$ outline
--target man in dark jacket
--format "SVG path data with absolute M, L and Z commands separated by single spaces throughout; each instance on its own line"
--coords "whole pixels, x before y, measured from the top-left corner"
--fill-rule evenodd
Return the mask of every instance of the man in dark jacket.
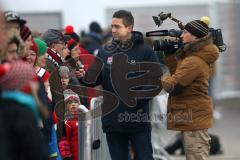
M 137 68 L 136 70 L 132 70 L 131 66 L 138 66 L 138 64 L 145 62 L 151 63 L 158 62 L 156 56 L 151 48 L 144 44 L 143 37 L 140 32 L 133 31 L 134 19 L 130 12 L 124 10 L 120 10 L 115 12 L 112 19 L 112 30 L 113 40 L 102 47 L 97 55 L 102 61 L 104 65 L 96 81 L 95 85 L 102 85 L 103 90 L 116 95 L 119 100 L 119 102 L 113 110 L 106 113 L 107 103 L 110 99 L 103 95 L 104 101 L 102 107 L 103 113 L 102 122 L 103 130 L 106 134 L 108 145 L 112 160 L 124 160 L 128 159 L 128 145 L 130 141 L 134 151 L 135 151 L 137 160 L 153 160 L 151 138 L 151 126 L 149 121 L 141 119 L 141 116 L 149 116 L 149 106 L 147 96 L 143 95 L 141 99 L 137 98 L 136 104 L 132 105 L 132 101 L 128 102 L 126 98 L 131 97 L 131 87 L 129 88 L 126 84 L 133 79 L 140 76 L 140 77 L 144 75 L 141 68 Z M 133 89 L 144 91 L 145 87 L 136 84 L 140 84 L 136 81 L 132 83 L 136 87 Z M 142 85 L 146 84 L 150 78 L 145 77 Z M 124 55 L 126 59 L 122 64 L 119 62 L 124 59 Z M 89 75 L 87 71 L 85 78 Z M 159 76 L 159 74 L 155 74 L 154 76 Z M 120 65 L 116 67 L 116 63 Z

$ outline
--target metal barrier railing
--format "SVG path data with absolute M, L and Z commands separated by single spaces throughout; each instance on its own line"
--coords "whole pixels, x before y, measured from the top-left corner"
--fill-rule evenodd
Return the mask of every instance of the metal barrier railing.
M 106 139 L 105 133 L 103 133 L 102 129 L 101 117 L 100 117 L 86 121 L 79 121 L 79 160 L 111 160 L 110 156 Z M 90 105 L 90 109 L 93 110 L 97 108 L 97 107 L 101 107 L 102 102 L 102 98 L 100 97 L 95 97 L 97 98 L 92 98 Z M 93 114 L 94 116 L 94 111 Z
M 107 143 L 105 134 L 103 133 L 102 128 L 101 117 L 99 117 L 94 119 L 86 121 L 79 121 L 79 160 L 111 160 L 111 159 Z M 152 140 L 153 152 L 153 156 L 155 160 L 173 160 L 167 152 L 165 151 L 160 138 L 159 139 L 161 129 L 158 128 L 162 126 L 162 124 L 157 124 L 153 120 L 152 125 L 153 129 L 152 130 Z M 92 98 L 90 105 L 90 109 L 92 110 L 98 108 L 96 107 L 101 107 L 102 102 L 102 98 L 100 97 L 95 97 L 97 98 Z M 162 113 L 159 109 L 159 107 L 153 104 L 151 104 L 151 113 L 158 114 L 162 114 Z M 163 97 L 161 98 L 167 98 L 167 96 Z

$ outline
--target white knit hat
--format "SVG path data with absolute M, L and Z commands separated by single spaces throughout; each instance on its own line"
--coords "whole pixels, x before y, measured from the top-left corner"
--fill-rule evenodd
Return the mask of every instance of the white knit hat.
M 66 89 L 68 90 L 64 90 L 63 94 L 64 92 L 64 101 L 72 100 L 76 100 L 80 102 L 80 98 L 79 98 L 78 94 L 77 94 L 70 89 Z

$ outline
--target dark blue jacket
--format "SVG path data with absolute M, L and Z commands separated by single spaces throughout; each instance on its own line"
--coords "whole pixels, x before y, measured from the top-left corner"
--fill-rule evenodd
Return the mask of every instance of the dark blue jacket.
M 118 53 L 125 53 L 128 57 L 128 61 L 133 63 L 138 62 L 155 62 L 159 63 L 156 55 L 151 48 L 144 43 L 142 33 L 134 31 L 132 34 L 132 38 L 129 44 L 119 46 L 117 41 L 112 41 L 112 44 L 107 44 L 100 49 L 97 56 L 103 61 L 104 65 L 102 70 L 97 80 L 95 85 L 101 84 L 104 91 L 110 92 L 114 94 L 119 98 L 119 102 L 116 108 L 111 112 L 103 115 L 102 119 L 103 131 L 108 132 L 116 131 L 121 132 L 151 131 L 151 128 L 150 123 L 151 122 L 147 121 L 149 114 L 149 105 L 148 103 L 149 99 L 138 99 L 136 107 L 130 107 L 125 103 L 123 102 L 115 91 L 112 82 L 110 75 L 110 70 L 111 64 L 114 59 L 111 58 Z M 128 74 L 128 78 L 129 77 L 135 76 L 140 73 L 130 73 L 133 75 Z M 104 101 L 106 101 L 108 97 L 104 97 Z M 102 105 L 103 110 L 107 106 Z M 126 95 L 128 92 L 126 87 Z
M 81 46 L 91 54 L 95 54 L 96 51 L 100 48 L 101 48 L 102 42 L 103 39 L 101 35 L 95 32 L 89 32 L 89 33 L 85 35 L 82 39 L 81 44 Z
M 44 143 L 44 139 L 41 133 L 37 122 L 39 119 L 38 109 L 36 105 L 35 101 L 32 96 L 22 93 L 18 91 L 4 91 L 0 93 L 0 122 L 1 126 L 0 133 L 0 149 L 1 147 L 0 159 L 19 160 L 48 160 L 47 147 L 48 146 Z

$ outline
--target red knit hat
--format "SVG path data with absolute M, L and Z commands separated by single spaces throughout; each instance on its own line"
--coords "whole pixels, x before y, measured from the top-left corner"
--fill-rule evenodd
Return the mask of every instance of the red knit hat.
M 30 48 L 30 50 L 34 51 L 36 54 L 36 58 L 34 62 L 35 65 L 37 63 L 38 55 L 38 49 L 37 45 L 34 40 L 33 38 L 32 40 L 32 44 L 33 44 Z
M 34 40 L 33 38 L 32 41 L 33 45 L 29 48 L 32 50 L 37 54 L 38 54 L 38 49 L 37 45 Z
M 29 85 L 31 81 L 36 81 L 36 75 L 33 67 L 29 64 L 23 61 L 19 60 L 18 61 L 14 61 L 14 63 L 7 63 L 9 62 L 0 65 L 0 86 L 1 90 L 21 90 L 28 91 Z
M 72 38 L 68 41 L 67 42 L 67 46 L 70 52 L 77 44 L 77 42 L 73 39 Z
M 80 42 L 80 38 L 77 33 L 74 32 L 74 30 L 73 26 L 69 25 L 65 27 L 65 35 L 70 35 L 72 39 L 74 39 L 78 44 Z
M 20 35 L 23 40 L 26 41 L 27 39 L 31 34 L 31 30 L 25 25 L 21 27 L 20 30 Z
M 74 30 L 73 26 L 69 25 L 65 27 L 65 34 L 71 34 L 75 31 Z

